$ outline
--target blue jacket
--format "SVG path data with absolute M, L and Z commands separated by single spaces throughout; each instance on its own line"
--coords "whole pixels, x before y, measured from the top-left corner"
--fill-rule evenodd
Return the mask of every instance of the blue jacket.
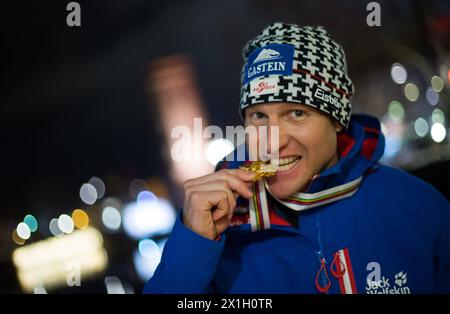
M 301 211 L 298 215 L 298 225 L 289 223 L 281 204 L 272 200 L 273 206 L 270 216 L 270 228 L 254 232 L 245 219 L 229 227 L 218 241 L 212 241 L 193 232 L 184 226 L 180 215 L 166 244 L 161 261 L 153 276 L 144 287 L 144 293 L 374 293 L 397 294 L 420 293 L 450 293 L 450 206 L 445 197 L 427 183 L 401 170 L 381 165 L 377 162 L 384 152 L 384 138 L 380 131 L 378 120 L 367 115 L 354 115 L 347 131 L 339 140 L 340 162 L 322 173 L 310 186 L 308 192 L 314 193 L 362 177 L 362 181 L 353 196 Z M 239 162 L 223 162 L 220 167 L 237 168 Z M 243 210 L 240 217 L 247 215 Z

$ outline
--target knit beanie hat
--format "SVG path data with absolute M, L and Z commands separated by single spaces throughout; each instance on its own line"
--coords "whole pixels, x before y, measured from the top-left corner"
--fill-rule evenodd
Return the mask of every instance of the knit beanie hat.
M 310 106 L 332 117 L 345 127 L 348 127 L 351 111 L 351 105 L 350 100 L 354 90 L 352 82 L 348 76 L 345 55 L 341 46 L 334 41 L 322 26 L 310 26 L 300 27 L 293 24 L 273 23 L 268 26 L 255 38 L 249 41 L 244 47 L 242 53 L 244 61 L 241 79 L 241 89 L 240 112 L 244 118 L 244 109 L 250 106 L 264 103 L 283 102 L 296 103 Z

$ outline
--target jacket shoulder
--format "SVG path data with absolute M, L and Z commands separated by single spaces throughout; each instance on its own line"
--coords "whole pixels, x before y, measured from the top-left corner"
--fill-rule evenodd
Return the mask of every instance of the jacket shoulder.
M 365 188 L 374 193 L 383 203 L 396 205 L 397 208 L 403 208 L 404 210 L 413 211 L 418 217 L 428 220 L 428 217 L 450 221 L 450 205 L 447 199 L 437 189 L 427 182 L 401 169 L 383 165 L 379 165 L 376 169 L 365 177 L 363 184 Z

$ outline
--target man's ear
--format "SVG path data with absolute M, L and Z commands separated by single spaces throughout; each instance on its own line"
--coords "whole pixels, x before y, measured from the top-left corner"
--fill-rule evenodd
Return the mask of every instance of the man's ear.
M 333 121 L 336 132 L 339 133 L 343 130 L 343 126 L 338 122 L 335 120 Z

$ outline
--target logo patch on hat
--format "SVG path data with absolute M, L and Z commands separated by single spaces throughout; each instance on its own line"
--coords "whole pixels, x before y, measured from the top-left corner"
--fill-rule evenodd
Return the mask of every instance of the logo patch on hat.
M 340 109 L 341 105 L 339 99 L 333 95 L 329 92 L 319 87 L 316 87 L 314 91 L 314 96 L 315 98 L 320 100 L 332 107 L 334 110 L 339 109 Z
M 272 44 L 256 49 L 248 56 L 246 65 L 245 66 L 244 83 L 247 83 L 258 77 L 275 74 L 278 75 L 291 75 L 293 71 L 294 46 L 287 44 Z
M 256 96 L 268 94 L 278 94 L 279 90 L 278 79 L 278 77 L 266 77 L 268 78 L 264 78 L 257 80 L 252 80 L 250 83 L 250 95 L 252 96 Z

